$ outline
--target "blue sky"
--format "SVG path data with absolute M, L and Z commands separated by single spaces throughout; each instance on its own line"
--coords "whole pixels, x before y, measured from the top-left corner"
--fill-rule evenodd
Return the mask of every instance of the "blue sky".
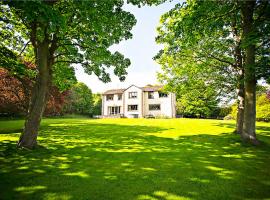
M 152 60 L 161 47 L 155 43 L 156 29 L 159 23 L 160 16 L 174 7 L 175 4 L 179 2 L 179 0 L 174 0 L 174 1 L 165 3 L 161 5 L 152 7 L 146 6 L 139 8 L 128 4 L 124 6 L 124 9 L 134 14 L 137 20 L 137 24 L 132 31 L 133 35 L 132 39 L 126 41 L 122 41 L 121 43 L 110 48 L 111 51 L 119 51 L 131 60 L 131 64 L 128 70 L 128 75 L 125 82 L 120 82 L 117 77 L 111 75 L 112 82 L 104 84 L 93 75 L 90 76 L 84 73 L 82 67 L 77 67 L 76 72 L 76 76 L 79 82 L 83 82 L 88 85 L 94 93 L 99 92 L 103 92 L 108 89 L 117 88 L 123 88 L 127 87 L 132 84 L 139 86 L 143 86 L 147 84 L 157 84 L 156 73 L 160 70 L 160 66 Z

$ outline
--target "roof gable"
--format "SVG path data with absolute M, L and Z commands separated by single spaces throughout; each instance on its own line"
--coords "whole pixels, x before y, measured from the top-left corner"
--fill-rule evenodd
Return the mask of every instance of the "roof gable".
M 123 89 L 114 89 L 108 90 L 103 93 L 103 95 L 112 94 L 121 94 L 125 92 L 127 90 L 132 87 L 135 87 L 145 92 L 157 91 L 161 91 L 162 90 L 164 86 L 162 85 L 147 85 L 143 87 L 139 87 L 133 84 L 128 87 L 129 88 Z
M 112 90 L 108 90 L 103 93 L 103 95 L 112 94 L 121 94 L 126 90 L 124 89 L 110 89 Z
M 137 86 L 133 84 L 134 85 L 131 85 L 127 88 L 123 91 L 125 91 L 134 86 L 135 87 L 141 90 L 142 90 L 142 88 Z
M 153 85 L 148 85 L 144 87 L 142 87 L 142 90 L 146 92 L 156 91 L 160 91 L 164 88 L 163 87 L 162 85 L 157 85 L 151 86 Z

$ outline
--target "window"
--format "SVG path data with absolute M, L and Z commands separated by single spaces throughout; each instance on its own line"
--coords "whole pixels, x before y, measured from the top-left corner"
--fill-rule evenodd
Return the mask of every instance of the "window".
M 109 94 L 111 95 L 106 95 L 106 100 L 108 101 L 113 100 L 114 96 L 115 95 L 113 95 Z
M 163 92 L 159 92 L 159 98 L 169 97 L 168 96 L 168 94 Z
M 112 106 L 114 107 L 109 106 L 108 109 L 108 114 L 111 115 L 115 115 L 120 113 L 120 106 Z
M 154 92 L 148 92 L 148 99 L 154 99 Z
M 160 104 L 150 104 L 149 106 L 149 110 L 160 110 Z
M 118 94 L 118 100 L 122 100 L 122 94 Z
M 138 109 L 138 105 L 128 105 L 128 111 L 137 111 Z
M 129 99 L 137 98 L 137 92 L 129 92 Z

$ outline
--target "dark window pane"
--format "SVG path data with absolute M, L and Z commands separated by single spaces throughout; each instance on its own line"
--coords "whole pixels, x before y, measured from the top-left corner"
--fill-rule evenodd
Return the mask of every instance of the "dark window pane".
M 168 94 L 163 92 L 159 92 L 159 98 L 163 98 L 168 97 Z
M 128 105 L 128 111 L 137 111 L 138 109 L 138 105 Z
M 148 92 L 148 99 L 154 99 L 154 92 Z
M 118 100 L 122 100 L 122 94 L 118 94 Z
M 108 110 L 109 115 L 115 115 L 120 114 L 120 106 L 110 106 L 109 105 Z
M 106 100 L 109 101 L 109 100 L 113 100 L 114 95 L 106 95 Z
M 150 104 L 149 106 L 149 110 L 160 110 L 160 104 Z

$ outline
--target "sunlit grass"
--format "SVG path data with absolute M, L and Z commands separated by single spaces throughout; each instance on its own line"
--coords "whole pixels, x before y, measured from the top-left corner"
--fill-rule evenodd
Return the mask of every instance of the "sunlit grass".
M 39 136 L 40 147 L 34 151 L 16 150 L 16 143 L 23 126 L 23 120 L 5 121 L 0 121 L 0 199 L 52 199 L 129 200 L 149 200 L 226 199 L 265 199 L 270 198 L 270 158 L 270 123 L 257 123 L 258 138 L 261 142 L 259 148 L 242 144 L 238 136 L 232 134 L 235 125 L 234 121 L 190 119 L 100 119 L 96 120 L 81 118 L 63 119 L 43 119 Z

